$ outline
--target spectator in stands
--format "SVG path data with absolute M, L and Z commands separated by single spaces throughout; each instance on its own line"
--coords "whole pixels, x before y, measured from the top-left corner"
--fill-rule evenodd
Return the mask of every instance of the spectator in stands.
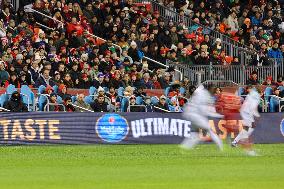
M 136 98 L 133 94 L 129 99 L 128 110 L 130 112 L 145 112 L 145 108 L 142 106 L 138 106 L 138 104 L 136 102 Z
M 273 45 L 273 47 L 269 50 L 268 51 L 268 58 L 275 58 L 279 59 L 283 58 L 283 54 L 282 54 L 281 50 L 280 50 L 277 42 L 276 41 Z
M 94 112 L 108 112 L 108 104 L 109 103 L 105 102 L 105 98 L 104 95 L 100 95 L 102 94 L 98 95 L 97 99 L 92 103 L 90 105 Z
M 170 73 L 166 72 L 165 72 L 164 76 L 161 80 L 160 82 L 163 90 L 164 89 L 165 89 L 170 86 L 171 80 L 170 75 L 171 77 Z
M 63 111 L 61 106 L 57 104 L 57 97 L 56 93 L 53 92 L 50 94 L 49 101 L 51 104 L 47 105 L 49 106 L 49 111 L 54 111 L 56 112 Z
M 68 112 L 75 112 L 75 108 L 72 104 L 72 100 L 70 96 L 66 96 L 64 99 L 63 104 L 65 107 L 65 111 Z
M 162 95 L 159 100 L 159 103 L 155 106 L 159 108 L 155 108 L 155 112 L 164 112 L 169 111 L 169 107 L 167 103 L 166 102 L 167 97 L 163 95 Z
M 153 89 L 161 89 L 161 85 L 159 81 L 158 82 L 158 78 L 157 74 L 152 74 L 152 77 Z
M 146 112 L 154 112 L 154 106 L 151 101 L 151 97 L 150 96 L 146 96 L 144 102 L 145 100 L 145 104 Z
M 37 88 L 42 85 L 47 86 L 47 85 L 54 86 L 55 84 L 55 82 L 54 82 L 52 77 L 50 75 L 50 71 L 46 69 L 42 71 L 42 73 L 39 77 L 35 82 L 34 88 L 35 87 Z
M 258 85 L 259 84 L 258 75 L 257 77 L 257 72 L 255 71 L 253 71 L 250 76 L 251 77 L 247 80 L 246 84 L 249 85 Z
M 62 99 L 66 99 L 66 98 L 71 96 L 71 95 L 67 93 L 67 89 L 66 85 L 62 84 L 60 84 L 58 88 L 58 97 L 59 95 Z
M 271 86 L 275 86 L 276 84 L 273 80 L 272 76 L 267 76 L 266 80 L 264 81 L 262 85 Z
M 6 109 L 10 110 L 12 112 L 28 112 L 28 108 L 27 107 L 23 102 L 21 98 L 21 96 L 19 92 L 15 91 L 16 92 L 13 92 L 9 101 L 5 102 L 3 107 Z
M 84 98 L 85 97 L 84 94 L 79 94 L 78 96 L 77 94 L 77 99 L 75 103 L 73 103 L 77 106 L 78 106 L 80 107 L 75 107 L 75 111 L 78 112 L 83 112 L 87 111 L 83 109 L 91 110 L 91 108 L 89 104 L 85 103 Z M 81 107 L 85 109 L 78 108 Z
M 169 106 L 169 110 L 172 112 L 183 112 L 182 108 L 179 106 L 179 101 L 177 97 L 175 96 L 171 98 L 171 105 Z
M 110 86 L 109 88 L 109 92 L 105 95 L 111 100 L 111 104 L 113 105 L 117 105 L 116 104 L 118 100 L 117 97 L 118 95 L 114 87 L 115 86 Z
M 4 61 L 0 61 L 0 83 L 2 87 L 6 81 L 7 80 L 9 79 L 9 75 L 7 71 L 5 69 Z
M 143 79 L 141 81 L 141 86 L 143 86 L 145 88 L 149 89 L 153 89 L 153 84 L 151 80 L 150 76 L 151 75 L 147 72 L 143 74 Z
M 11 74 L 10 72 L 10 77 L 7 81 L 6 79 L 5 86 L 5 88 L 8 87 L 9 84 L 11 84 L 15 86 L 16 88 L 20 88 L 20 83 L 17 77 L 17 76 L 16 72 L 12 72 Z
M 284 93 L 280 90 L 279 86 L 278 88 L 274 88 L 273 94 L 278 97 L 283 98 L 284 98 Z

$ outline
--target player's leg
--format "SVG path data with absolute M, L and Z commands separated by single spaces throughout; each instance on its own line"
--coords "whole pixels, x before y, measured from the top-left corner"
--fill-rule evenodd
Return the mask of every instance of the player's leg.
M 198 123 L 198 127 L 207 131 L 208 131 L 208 132 L 210 136 L 213 141 L 214 142 L 216 143 L 220 150 L 224 149 L 223 148 L 223 144 L 222 141 L 218 136 L 215 132 L 214 134 L 214 132 L 209 125 L 209 121 L 207 117 L 203 117 L 199 116 L 202 118 L 200 118 Z
M 185 140 L 181 143 L 181 147 L 185 149 L 193 149 L 201 140 L 199 136 L 199 133 L 197 132 L 192 132 L 190 136 L 190 137 L 183 139 Z M 201 124 L 200 125 L 200 121 L 204 119 L 205 118 L 199 115 L 192 114 L 188 114 L 187 119 L 188 117 L 191 122 L 193 127 L 197 128 L 198 129 L 199 129 Z
M 248 133 L 249 127 L 247 126 L 243 126 L 243 128 L 239 134 L 237 136 L 232 143 L 232 146 L 235 147 L 236 147 L 239 141 L 244 139 L 248 138 Z

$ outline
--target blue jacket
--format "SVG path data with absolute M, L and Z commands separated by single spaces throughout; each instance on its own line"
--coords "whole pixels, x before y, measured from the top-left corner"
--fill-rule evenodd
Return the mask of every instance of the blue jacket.
M 283 58 L 282 52 L 278 49 L 277 50 L 273 50 L 272 47 L 268 52 L 268 58 L 280 58 L 278 59 Z

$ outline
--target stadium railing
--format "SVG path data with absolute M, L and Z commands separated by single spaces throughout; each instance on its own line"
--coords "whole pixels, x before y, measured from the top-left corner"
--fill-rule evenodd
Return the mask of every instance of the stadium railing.
M 243 57 L 245 62 L 249 62 L 249 58 L 248 55 L 254 56 L 255 52 L 256 51 L 248 50 L 250 48 L 227 36 L 208 27 L 197 23 L 195 22 L 187 16 L 186 15 L 181 17 L 177 12 L 152 0 L 136 0 L 133 2 L 142 4 L 151 3 L 152 12 L 153 11 L 157 11 L 159 12 L 161 17 L 168 20 L 172 20 L 173 22 L 178 23 L 182 22 L 189 28 L 193 27 L 194 26 L 202 27 L 204 32 L 204 33 L 208 33 L 211 37 L 211 43 L 214 39 L 214 41 L 218 38 L 220 38 L 222 42 L 222 47 L 227 55 L 232 56 L 236 56 L 243 55 L 240 57 Z
M 175 67 L 175 69 L 179 70 L 184 76 L 188 77 L 194 81 L 199 82 L 199 80 L 203 81 L 212 80 L 230 80 L 238 84 L 245 85 L 247 80 L 249 79 L 250 75 L 253 71 L 256 71 L 260 82 L 265 81 L 267 76 L 272 76 L 275 81 L 276 81 L 278 77 L 284 75 L 284 59 L 269 59 L 273 62 L 268 66 L 261 66 L 229 65 L 212 65 L 212 63 L 209 65 L 188 65 L 184 63 L 176 63 L 168 61 L 166 65 Z

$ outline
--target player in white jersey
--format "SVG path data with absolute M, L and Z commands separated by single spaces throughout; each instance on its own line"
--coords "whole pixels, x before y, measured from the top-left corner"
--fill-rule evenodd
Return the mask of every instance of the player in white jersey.
M 248 96 L 246 97 L 244 102 L 240 110 L 240 114 L 242 118 L 243 122 L 243 128 L 242 130 L 234 140 L 232 143 L 232 146 L 236 147 L 239 142 L 242 141 L 246 140 L 248 141 L 254 130 L 254 127 L 255 117 L 260 117 L 258 110 L 258 106 L 260 102 L 260 94 L 255 90 L 257 89 L 250 89 Z M 249 155 L 254 155 L 255 153 L 254 151 L 250 150 L 248 152 Z
M 213 98 L 209 91 L 202 85 L 200 85 L 195 91 L 189 102 L 189 103 L 186 104 L 186 107 L 183 113 L 183 115 L 185 119 L 189 119 L 191 121 L 192 125 L 205 130 L 209 133 L 213 141 L 216 143 L 220 150 L 224 149 L 223 148 L 222 140 L 218 137 L 218 135 L 214 133 L 209 124 L 208 116 L 209 117 L 223 118 L 223 115 L 217 113 L 214 104 L 215 103 Z M 200 142 L 200 138 L 198 134 L 194 133 L 192 133 L 191 137 L 187 138 L 182 142 L 181 147 L 186 149 L 190 149 L 192 148 Z

